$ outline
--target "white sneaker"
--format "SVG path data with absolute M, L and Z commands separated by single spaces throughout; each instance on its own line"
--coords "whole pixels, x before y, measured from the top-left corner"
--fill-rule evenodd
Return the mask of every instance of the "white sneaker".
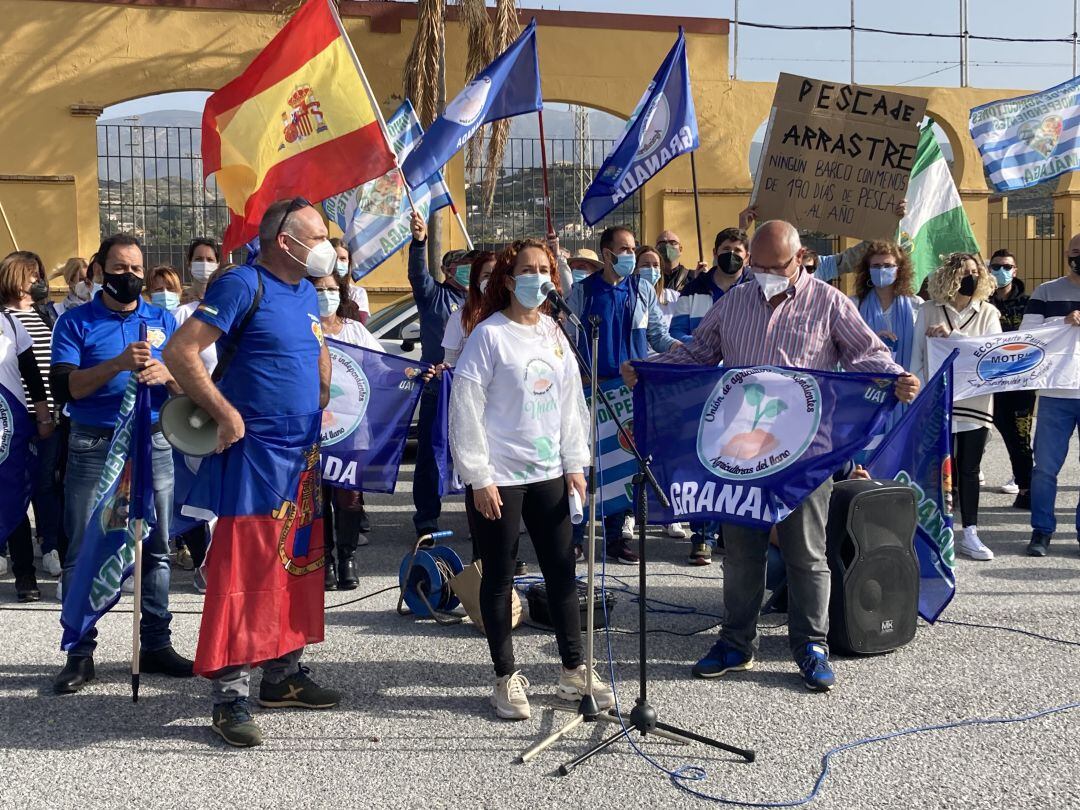
M 583 664 L 575 669 L 570 670 L 560 667 L 560 676 L 556 694 L 558 698 L 569 701 L 578 701 L 585 695 L 587 686 L 587 677 L 586 666 Z M 592 685 L 593 691 L 593 696 L 599 709 L 605 709 L 614 705 L 614 694 L 607 679 L 600 676 L 594 668 Z
M 985 484 L 985 477 L 981 469 L 980 468 L 978 476 L 978 480 L 980 485 L 981 486 Z
M 497 679 L 494 686 L 491 703 L 500 718 L 514 720 L 525 720 L 530 718 L 531 714 L 528 698 L 525 691 L 529 687 L 529 683 L 519 670 L 511 674 Z
M 134 594 L 134 577 L 132 576 L 124 580 L 121 586 L 121 592 L 128 594 Z
M 63 601 L 63 589 L 62 585 L 63 581 L 62 576 L 57 580 L 56 593 L 55 597 L 57 602 L 62 603 Z
M 7 558 L 4 554 L 0 554 L 0 577 L 5 576 L 8 570 L 8 563 Z
M 627 514 L 624 519 L 621 531 L 621 535 L 624 540 L 630 540 L 634 539 L 636 527 L 636 522 L 633 514 Z
M 193 580 L 193 586 L 195 591 L 200 594 L 206 594 L 206 581 L 203 569 L 201 567 L 197 569 L 196 568 Z
M 51 576 L 59 576 L 62 571 L 62 567 L 59 558 L 58 551 L 54 550 L 43 555 L 41 560 L 43 569 Z
M 994 554 L 989 548 L 984 545 L 978 535 L 976 526 L 964 527 L 962 535 L 957 545 L 960 552 L 974 560 L 987 561 L 994 559 Z
M 688 537 L 685 529 L 681 523 L 674 523 L 665 527 L 665 531 L 668 537 L 675 539 L 685 539 Z
M 1007 482 L 1000 487 L 1000 492 L 1003 494 L 1015 495 L 1019 493 L 1019 487 L 1015 482 L 1015 478 L 1010 478 Z

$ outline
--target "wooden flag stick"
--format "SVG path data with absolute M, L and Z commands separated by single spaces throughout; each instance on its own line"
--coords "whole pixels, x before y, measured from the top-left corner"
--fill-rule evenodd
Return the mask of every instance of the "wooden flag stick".
M 0 217 L 1 215 L 15 250 L 18 251 L 19 247 L 14 233 L 2 203 L 0 201 Z
M 542 110 L 537 110 L 539 131 L 542 169 L 543 190 L 548 236 L 549 239 L 555 237 L 556 233 L 553 224 L 549 187 L 545 137 Z M 491 167 L 493 171 L 495 167 Z
M 699 264 L 704 263 L 703 245 L 701 224 L 699 194 L 696 167 L 695 153 L 691 150 L 690 155 L 695 217 L 697 237 L 699 252 Z

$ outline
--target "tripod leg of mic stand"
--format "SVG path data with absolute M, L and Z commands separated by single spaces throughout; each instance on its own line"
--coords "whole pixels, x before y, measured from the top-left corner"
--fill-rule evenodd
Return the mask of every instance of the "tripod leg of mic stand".
M 738 755 L 748 762 L 754 762 L 757 757 L 753 750 L 740 748 L 661 722 L 657 721 L 655 731 L 649 733 L 660 736 L 661 730 L 672 736 L 684 738 L 684 740 L 697 742 Z
M 616 714 L 612 708 L 598 715 L 597 720 L 604 722 L 632 727 L 632 724 L 628 716 Z M 661 730 L 658 722 L 657 729 L 649 733 L 654 736 L 660 737 L 679 744 L 686 745 L 690 743 L 689 735 L 685 736 L 681 736 L 673 730 Z
M 523 763 L 528 762 L 559 739 L 564 735 L 581 724 L 584 720 L 584 716 L 580 714 L 576 714 L 567 723 L 546 738 L 536 743 L 520 755 L 519 761 Z
M 627 736 L 632 729 L 630 726 L 622 728 L 614 734 L 599 743 L 583 754 L 561 766 L 560 766 L 558 773 L 563 776 L 569 775 L 578 766 L 591 758 L 598 753 L 604 750 L 619 740 Z

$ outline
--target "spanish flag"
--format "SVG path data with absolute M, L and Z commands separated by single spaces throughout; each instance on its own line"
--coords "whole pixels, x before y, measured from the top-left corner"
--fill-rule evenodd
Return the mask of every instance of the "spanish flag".
M 316 203 L 391 171 L 396 162 L 381 129 L 375 103 L 368 92 L 330 0 L 308 0 L 242 74 L 212 95 L 204 108 L 202 130 L 204 177 L 214 174 L 230 211 L 230 223 L 222 242 L 226 252 L 254 238 L 265 209 L 276 199 L 303 196 Z

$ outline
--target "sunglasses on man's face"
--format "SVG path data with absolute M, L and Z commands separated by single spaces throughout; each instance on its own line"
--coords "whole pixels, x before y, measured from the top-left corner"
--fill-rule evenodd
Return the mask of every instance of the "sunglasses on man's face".
M 292 200 L 281 218 L 275 232 L 275 240 L 281 233 L 288 217 L 293 213 L 308 207 L 312 207 L 311 203 L 303 197 L 297 197 Z

